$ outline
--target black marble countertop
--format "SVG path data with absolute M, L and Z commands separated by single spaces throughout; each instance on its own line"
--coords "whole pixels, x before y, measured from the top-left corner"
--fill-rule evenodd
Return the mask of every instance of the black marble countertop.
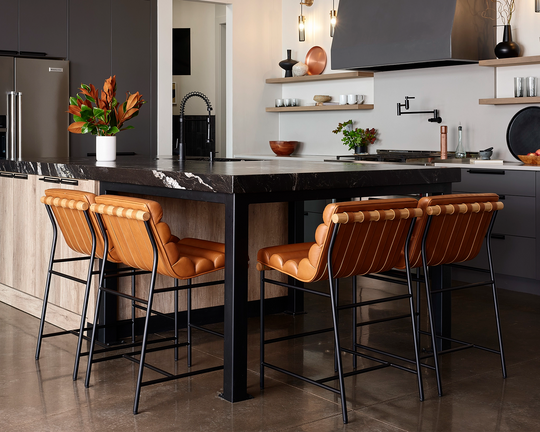
M 178 161 L 177 157 L 167 156 L 154 158 L 131 156 L 119 156 L 116 162 L 97 162 L 91 158 L 44 158 L 39 161 L 24 160 L 20 161 L 0 160 L 0 171 L 86 180 L 91 180 L 218 193 L 260 193 L 269 192 L 386 186 L 395 185 L 442 183 L 460 181 L 460 168 L 400 165 L 352 164 L 303 161 L 285 158 L 273 160 L 251 160 L 217 161 L 211 164 L 207 161 L 196 160 Z

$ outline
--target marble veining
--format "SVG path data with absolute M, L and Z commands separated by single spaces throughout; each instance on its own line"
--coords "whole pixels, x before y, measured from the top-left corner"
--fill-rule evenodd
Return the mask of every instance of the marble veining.
M 84 180 L 93 180 L 115 183 L 224 194 L 272 193 L 308 191 L 313 195 L 319 191 L 340 189 L 365 188 L 367 193 L 374 188 L 387 188 L 391 194 L 391 187 L 413 185 L 429 185 L 435 183 L 447 183 L 460 181 L 462 171 L 458 168 L 381 164 L 359 164 L 319 162 L 293 160 L 255 160 L 219 161 L 212 163 L 205 161 L 182 161 L 169 157 L 152 158 L 133 156 L 119 156 L 117 161 L 105 164 L 99 163 L 90 158 L 45 158 L 39 161 L 25 160 L 16 161 L 8 160 L 0 160 L 0 171 Z

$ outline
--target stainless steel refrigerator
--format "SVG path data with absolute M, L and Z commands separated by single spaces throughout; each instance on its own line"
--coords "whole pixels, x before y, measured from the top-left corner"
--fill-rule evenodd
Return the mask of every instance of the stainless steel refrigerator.
M 58 60 L 0 57 L 0 157 L 10 159 L 37 160 L 48 157 L 61 157 L 69 155 L 69 138 L 67 128 L 69 124 L 69 116 L 67 112 L 69 104 L 69 61 Z

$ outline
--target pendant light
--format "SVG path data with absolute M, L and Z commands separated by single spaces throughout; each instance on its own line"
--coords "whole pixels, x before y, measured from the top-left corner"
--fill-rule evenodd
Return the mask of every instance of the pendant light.
M 303 15 L 303 3 L 299 3 L 301 4 L 301 13 L 299 17 L 298 18 L 298 23 L 299 39 L 300 43 L 305 41 L 305 18 Z
M 304 0 L 300 2 L 301 8 L 301 13 L 298 19 L 298 20 L 299 41 L 304 43 L 305 39 L 305 27 L 306 19 L 304 15 L 303 14 L 303 5 L 310 7 L 313 5 L 314 0 Z
M 332 0 L 332 9 L 330 12 L 330 37 L 333 37 L 334 35 L 335 27 L 337 20 L 337 12 L 335 9 L 334 4 L 334 0 Z M 538 4 L 539 1 L 540 3 L 540 0 L 536 0 Z

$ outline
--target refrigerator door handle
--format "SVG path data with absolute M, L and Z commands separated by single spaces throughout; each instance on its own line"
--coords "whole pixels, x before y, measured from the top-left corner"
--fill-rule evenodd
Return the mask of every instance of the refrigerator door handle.
M 21 138 L 22 134 L 22 92 L 18 92 L 17 95 L 17 102 L 18 107 L 17 120 L 18 125 L 17 142 L 17 152 L 16 157 L 13 158 L 19 160 L 22 158 L 22 142 Z
M 16 101 L 15 99 L 16 93 L 12 91 L 7 93 L 8 113 L 8 141 L 6 147 L 6 160 L 13 160 L 16 150 L 16 130 L 17 132 L 16 123 L 16 109 L 15 105 Z

